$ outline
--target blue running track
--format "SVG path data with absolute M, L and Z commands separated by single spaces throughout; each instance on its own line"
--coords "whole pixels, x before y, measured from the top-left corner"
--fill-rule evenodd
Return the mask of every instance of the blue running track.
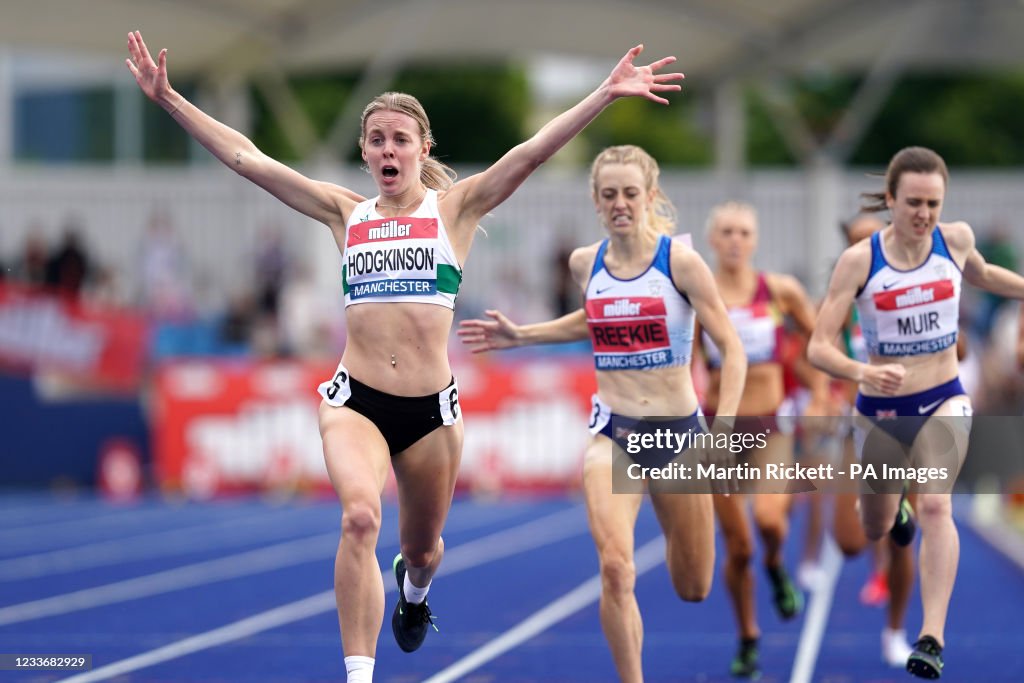
M 344 671 L 331 584 L 340 516 L 334 500 L 276 501 L 257 498 L 198 504 L 149 499 L 132 505 L 114 505 L 90 498 L 61 499 L 38 494 L 9 494 L 0 498 L 0 654 L 92 654 L 94 670 L 84 673 L 0 671 L 0 681 L 232 682 L 265 683 L 344 681 Z M 385 574 L 386 614 L 378 646 L 375 680 L 382 683 L 469 681 L 474 683 L 593 682 L 617 680 L 598 620 L 596 560 L 582 503 L 571 498 L 486 501 L 456 500 L 445 533 L 448 553 L 429 595 L 440 633 L 430 633 L 420 652 L 403 654 L 393 642 L 389 621 L 396 597 L 393 577 Z M 756 570 L 764 683 L 791 681 L 801 641 L 806 651 L 816 623 L 823 629 L 819 650 L 811 646 L 802 681 L 875 683 L 917 680 L 880 662 L 879 639 L 884 611 L 860 606 L 857 595 L 869 571 L 864 558 L 839 565 L 834 594 L 823 589 L 809 601 L 818 615 L 783 624 L 771 609 L 762 570 Z M 948 619 L 945 681 L 1024 682 L 1024 572 L 961 521 L 961 566 Z M 702 604 L 683 604 L 675 598 L 662 559 L 663 548 L 653 511 L 645 504 L 637 526 L 638 600 L 645 619 L 644 666 L 647 681 L 733 682 L 727 671 L 736 643 L 733 616 L 718 572 L 710 597 Z M 397 549 L 396 508 L 388 505 L 377 558 L 387 570 Z M 920 597 L 915 593 L 907 623 L 912 637 L 920 624 Z M 802 538 L 802 507 L 793 517 L 792 539 Z M 797 543 L 790 543 L 788 565 L 795 568 Z

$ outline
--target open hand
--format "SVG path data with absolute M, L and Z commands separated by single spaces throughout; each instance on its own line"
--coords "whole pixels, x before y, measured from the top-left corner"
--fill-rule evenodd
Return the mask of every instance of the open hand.
M 655 93 L 681 91 L 681 85 L 669 82 L 683 79 L 684 75 L 680 73 L 657 74 L 658 70 L 676 61 L 674 56 L 665 57 L 646 66 L 635 66 L 632 61 L 644 50 L 642 43 L 630 49 L 617 65 L 606 80 L 604 84 L 615 97 L 641 96 L 661 104 L 669 104 L 668 100 Z
M 128 34 L 128 42 L 129 58 L 125 60 L 127 66 L 135 78 L 139 86 L 147 97 L 159 104 L 163 104 L 164 96 L 171 91 L 167 75 L 166 62 L 167 49 L 162 49 L 158 56 L 158 61 L 154 61 L 138 30 Z
M 518 345 L 519 327 L 500 312 L 496 310 L 486 310 L 485 314 L 494 320 L 484 320 L 474 319 L 461 321 L 457 334 L 462 342 L 471 347 L 472 353 L 482 353 L 487 351 L 511 348 Z

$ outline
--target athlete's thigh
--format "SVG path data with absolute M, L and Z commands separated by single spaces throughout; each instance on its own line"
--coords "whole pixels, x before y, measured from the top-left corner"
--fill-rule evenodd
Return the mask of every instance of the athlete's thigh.
M 674 561 L 682 564 L 683 571 L 697 573 L 709 573 L 713 571 L 714 559 L 714 507 L 711 493 L 652 492 L 651 499 Z
M 583 468 L 583 485 L 589 525 L 599 556 L 603 557 L 609 552 L 633 558 L 635 524 L 643 498 L 643 493 L 615 493 L 613 489 L 613 445 L 611 440 L 601 435 L 595 435 L 591 440 L 586 452 Z
M 842 552 L 849 557 L 861 552 L 868 542 L 863 529 L 857 507 L 858 493 L 855 482 L 848 480 L 844 476 L 833 498 L 833 535 Z M 841 446 L 842 460 L 840 469 L 844 472 L 850 472 L 850 466 L 858 461 L 852 435 L 843 437 Z
M 379 508 L 381 494 L 386 483 L 390 457 L 387 444 L 377 427 L 367 418 L 346 407 L 334 407 L 322 402 L 319 411 L 319 420 L 326 466 L 330 480 L 343 506 L 356 502 L 370 503 Z
M 766 478 L 769 472 L 768 465 L 772 464 L 787 468 L 793 464 L 795 439 L 792 434 L 777 432 L 767 435 L 764 448 L 752 448 L 751 453 L 752 458 L 757 464 L 763 479 L 753 481 L 751 501 L 756 517 L 765 514 L 774 514 L 774 511 L 781 510 L 783 514 L 788 510 L 792 496 L 786 493 L 790 486 L 790 481 L 783 477 L 771 479 Z
M 874 527 L 880 525 L 890 524 L 895 517 L 898 508 L 903 486 L 902 480 L 885 476 L 885 466 L 894 467 L 904 467 L 908 465 L 908 449 L 893 436 L 858 411 L 854 411 L 854 441 L 858 460 L 862 466 L 860 499 L 862 520 L 866 526 Z
M 440 535 L 451 504 L 460 463 L 463 441 L 463 423 L 460 417 L 453 425 L 439 427 L 393 458 L 398 493 L 400 534 L 403 540 L 413 538 L 436 539 Z
M 731 551 L 744 550 L 749 553 L 753 553 L 753 536 L 746 508 L 747 495 L 743 494 L 713 494 L 713 507 L 725 540 L 727 548 Z
M 931 493 L 950 493 L 967 454 L 973 412 L 969 396 L 959 395 L 947 399 L 925 423 L 914 442 L 911 452 L 911 465 L 916 468 L 924 468 L 923 476 L 915 487 L 917 491 Z

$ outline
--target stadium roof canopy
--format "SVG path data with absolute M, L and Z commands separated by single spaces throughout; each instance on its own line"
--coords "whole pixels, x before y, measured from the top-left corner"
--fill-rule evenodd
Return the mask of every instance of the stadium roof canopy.
M 293 71 L 365 65 L 388 55 L 406 60 L 518 59 L 544 52 L 613 60 L 634 43 L 644 41 L 652 55 L 676 54 L 688 75 L 712 79 L 754 73 L 770 68 L 788 71 L 820 67 L 863 70 L 895 52 L 906 67 L 948 70 L 1024 63 L 1024 1 L 1016 0 L 636 0 L 332 0 L 12 0 L 0 9 L 0 45 L 124 57 L 127 31 L 140 28 L 151 48 L 168 47 L 176 74 L 216 74 L 272 68 Z
M 86 56 L 119 64 L 126 55 L 126 32 L 140 28 L 152 52 L 168 47 L 172 79 L 191 78 L 226 102 L 237 100 L 228 89 L 249 81 L 264 89 L 275 115 L 297 151 L 337 157 L 338 141 L 350 138 L 358 106 L 389 86 L 393 77 L 405 63 L 522 60 L 541 55 L 596 59 L 609 66 L 630 46 L 644 41 L 650 59 L 673 53 L 679 58 L 678 69 L 715 87 L 716 149 L 720 168 L 743 166 L 740 91 L 730 85 L 753 79 L 794 154 L 805 161 L 823 155 L 839 163 L 846 159 L 901 74 L 909 70 L 951 71 L 1024 66 L 1024 0 L 566 0 L 160 0 L 14 0 L 1 3 L 0 47 Z M 825 70 L 862 72 L 868 75 L 828 142 L 814 139 L 797 115 L 780 76 Z M 328 139 L 319 141 L 284 77 L 289 74 L 340 69 L 363 70 L 362 83 L 353 95 L 351 109 L 340 113 Z M 237 127 L 246 127 L 208 99 L 203 107 Z
M 406 63 L 522 60 L 549 55 L 598 60 L 609 67 L 633 44 L 645 42 L 647 58 L 676 54 L 679 70 L 710 85 L 714 93 L 714 145 L 723 191 L 732 194 L 745 164 L 741 82 L 754 85 L 794 155 L 806 166 L 813 190 L 805 234 L 813 253 L 822 256 L 837 252 L 835 231 L 812 230 L 812 226 L 835 225 L 839 184 L 836 170 L 849 157 L 903 72 L 982 70 L 1024 67 L 1024 0 L 389 0 L 1 0 L 0 5 L 0 48 L 111 60 L 120 70 L 129 30 L 140 29 L 152 51 L 168 47 L 172 78 L 190 77 L 201 85 L 202 107 L 230 125 L 246 130 L 245 98 L 236 96 L 245 82 L 261 88 L 283 130 L 300 154 L 328 160 L 344 159 L 344 141 L 353 141 L 362 104 L 387 87 L 398 70 Z M 825 141 L 812 134 L 795 109 L 784 75 L 830 71 L 863 72 L 861 86 Z M 363 77 L 326 137 L 317 135 L 285 78 L 288 74 L 339 69 L 361 70 Z M 131 115 L 131 98 L 121 98 L 128 113 L 115 130 L 127 140 L 119 149 L 138 149 L 139 117 Z M 11 126 L 10 107 L 3 96 L 12 81 L 0 67 L 0 130 Z M 0 167 L 11 146 L 0 137 Z

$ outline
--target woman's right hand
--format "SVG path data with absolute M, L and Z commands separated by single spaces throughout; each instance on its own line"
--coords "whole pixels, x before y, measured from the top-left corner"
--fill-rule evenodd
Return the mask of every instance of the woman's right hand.
M 902 365 L 894 363 L 880 365 L 865 365 L 860 381 L 881 394 L 892 396 L 901 388 L 907 369 Z
M 493 350 L 512 348 L 517 346 L 521 329 L 498 310 L 486 310 L 485 314 L 494 320 L 484 320 L 474 319 L 461 321 L 457 334 L 463 343 L 471 347 L 471 353 L 481 353 Z
M 143 40 L 140 31 L 135 31 L 128 34 L 128 47 L 130 58 L 126 60 L 126 64 L 139 86 L 148 98 L 166 108 L 175 108 L 175 103 L 167 101 L 167 95 L 172 92 L 167 76 L 166 61 L 167 49 L 162 49 L 158 56 L 158 62 L 154 61 Z

